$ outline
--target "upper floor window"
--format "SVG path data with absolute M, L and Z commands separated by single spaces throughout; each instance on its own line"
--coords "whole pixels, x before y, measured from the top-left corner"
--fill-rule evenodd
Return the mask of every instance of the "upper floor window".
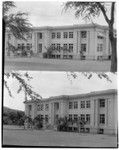
M 98 44 L 97 47 L 97 51 L 101 51 L 99 52 L 103 51 L 103 44 Z
M 60 48 L 60 44 L 57 44 L 57 50 L 60 50 L 61 46 Z
M 97 38 L 99 39 L 103 39 L 103 36 L 99 36 L 98 34 Z
M 100 107 L 105 107 L 105 99 L 100 99 L 99 101 Z
M 81 38 L 86 38 L 87 36 L 87 31 L 81 31 Z
M 32 105 L 29 105 L 29 111 L 33 110 L 32 109 Z
M 69 102 L 69 109 L 72 109 L 73 107 L 73 102 Z
M 32 39 L 32 33 L 28 33 L 26 36 L 27 36 L 27 39 Z
M 78 115 L 76 114 L 74 114 L 74 120 L 77 121 L 78 119 Z
M 73 118 L 72 114 L 69 114 L 69 120 L 71 121 Z
M 57 38 L 61 38 L 61 33 L 59 32 L 57 32 Z
M 87 124 L 90 124 L 90 114 L 86 114 L 86 120 Z
M 48 123 L 48 115 L 45 115 L 45 122 Z
M 48 111 L 49 109 L 49 104 L 45 104 L 45 110 Z
M 100 124 L 105 124 L 105 114 L 100 114 Z
M 81 101 L 81 108 L 85 108 L 85 101 Z
M 85 121 L 85 114 L 81 114 L 80 117 L 82 121 Z
M 44 105 L 42 103 L 40 108 L 42 112 Z
M 86 108 L 90 108 L 90 100 L 88 101 L 86 101 Z
M 73 52 L 73 44 L 69 44 L 69 52 Z
M 57 101 L 56 103 L 54 103 L 56 111 L 57 110 L 59 110 L 59 103 Z
M 74 109 L 77 109 L 78 107 L 78 102 L 76 100 L 74 103 Z
M 66 44 L 63 45 L 64 50 L 67 50 L 68 49 L 68 45 Z
M 55 44 L 50 45 L 52 46 L 52 50 L 55 50 Z
M 42 33 L 38 33 L 38 38 L 41 39 L 42 39 Z
M 42 51 L 42 44 L 40 44 L 42 43 L 38 44 L 38 53 L 41 53 Z
M 69 38 L 73 38 L 73 32 L 69 32 Z
M 81 51 L 86 52 L 86 44 L 81 44 Z
M 52 35 L 52 39 L 56 38 L 55 37 L 55 33 L 53 31 Z
M 68 32 L 64 32 L 63 35 L 64 38 L 68 38 Z

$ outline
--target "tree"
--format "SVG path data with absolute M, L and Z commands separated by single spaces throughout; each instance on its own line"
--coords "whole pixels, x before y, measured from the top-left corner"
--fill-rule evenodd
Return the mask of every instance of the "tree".
M 102 13 L 106 22 L 107 22 L 109 30 L 109 39 L 111 44 L 112 52 L 111 63 L 111 67 L 110 71 L 113 72 L 117 72 L 117 58 L 116 41 L 117 40 L 116 37 L 114 35 L 114 25 L 115 17 L 114 19 L 115 15 L 115 2 L 105 3 L 107 2 L 84 2 L 72 1 L 68 1 L 70 2 L 66 2 L 65 5 L 64 9 L 66 10 L 70 8 L 75 10 L 75 16 L 78 17 L 83 17 L 83 19 L 91 19 L 97 17 Z M 107 4 L 110 4 L 110 8 L 111 12 L 110 11 L 110 16 L 108 16 L 107 11 Z

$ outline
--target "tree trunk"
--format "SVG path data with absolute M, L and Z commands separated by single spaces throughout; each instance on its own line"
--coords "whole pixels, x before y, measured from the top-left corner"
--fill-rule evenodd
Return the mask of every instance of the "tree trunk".
M 111 70 L 109 71 L 113 72 L 117 72 L 117 45 L 115 44 L 117 44 L 116 40 L 117 40 L 114 36 L 113 32 L 113 28 L 111 26 L 109 29 L 109 37 L 111 45 L 112 50 L 111 63 Z

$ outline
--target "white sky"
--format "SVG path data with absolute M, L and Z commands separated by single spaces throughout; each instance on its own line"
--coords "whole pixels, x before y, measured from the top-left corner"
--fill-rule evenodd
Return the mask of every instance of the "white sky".
M 74 79 L 72 79 L 72 82 L 68 79 L 67 74 L 66 72 L 42 72 L 30 71 L 29 73 L 33 78 L 30 83 L 31 86 L 32 84 L 33 89 L 44 98 L 52 96 L 65 95 L 70 95 L 84 93 L 94 91 L 96 91 L 108 89 L 117 89 L 117 80 L 116 78 L 117 76 L 111 73 L 108 73 L 109 76 L 112 81 L 112 83 L 108 82 L 104 79 L 99 79 L 95 73 L 91 79 L 87 79 L 85 76 L 80 73 L 78 73 L 78 78 Z M 8 80 L 8 84 L 11 90 L 14 97 L 12 98 L 10 97 L 6 88 L 4 88 L 4 106 L 6 106 L 15 109 L 24 110 L 24 103 L 23 105 L 24 97 L 24 92 L 17 94 L 18 86 L 18 82 L 11 78 L 11 79 Z
M 15 3 L 17 7 L 16 11 L 28 12 L 29 16 L 29 20 L 31 24 L 32 23 L 33 26 L 55 26 L 66 25 L 81 24 L 90 23 L 88 22 L 90 21 L 86 22 L 85 21 L 81 19 L 83 18 L 77 19 L 76 20 L 74 13 L 76 11 L 71 10 L 66 12 L 62 12 L 64 4 L 65 1 L 59 1 L 55 0 L 57 1 L 16 1 Z M 107 25 L 107 23 L 105 21 L 103 16 L 102 15 L 94 20 L 93 20 L 94 22 L 102 25 Z

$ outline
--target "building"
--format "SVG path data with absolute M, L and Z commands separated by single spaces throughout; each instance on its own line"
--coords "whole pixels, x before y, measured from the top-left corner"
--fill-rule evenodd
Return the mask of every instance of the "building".
M 40 114 L 46 121 L 46 123 L 52 126 L 55 126 L 56 121 L 58 118 L 67 116 L 71 119 L 77 119 L 77 117 L 80 117 L 82 121 L 83 120 L 87 121 L 87 122 L 83 129 L 84 132 L 96 133 L 113 134 L 117 134 L 117 90 L 113 89 L 109 89 L 111 90 L 107 90 L 94 92 L 84 94 L 72 95 L 66 95 L 58 96 L 47 98 L 40 100 L 29 100 L 24 102 L 25 104 L 25 114 L 33 119 L 38 115 Z
M 30 34 L 26 35 L 27 41 L 19 40 L 15 38 L 8 32 L 6 34 L 6 51 L 5 53 L 7 57 L 8 53 L 9 53 L 8 48 L 8 42 L 15 46 L 17 50 L 21 49 L 32 50 L 34 56 L 36 56 L 42 58 L 46 54 L 49 47 L 52 49 L 52 53 L 50 57 L 55 58 L 68 59 L 84 59 L 89 60 L 110 59 L 111 57 L 111 46 L 109 40 L 109 33 L 108 28 L 107 26 L 103 26 L 96 24 L 87 24 L 83 25 L 76 25 L 64 26 L 48 27 L 50 26 L 44 27 L 33 27 L 33 28 Z

